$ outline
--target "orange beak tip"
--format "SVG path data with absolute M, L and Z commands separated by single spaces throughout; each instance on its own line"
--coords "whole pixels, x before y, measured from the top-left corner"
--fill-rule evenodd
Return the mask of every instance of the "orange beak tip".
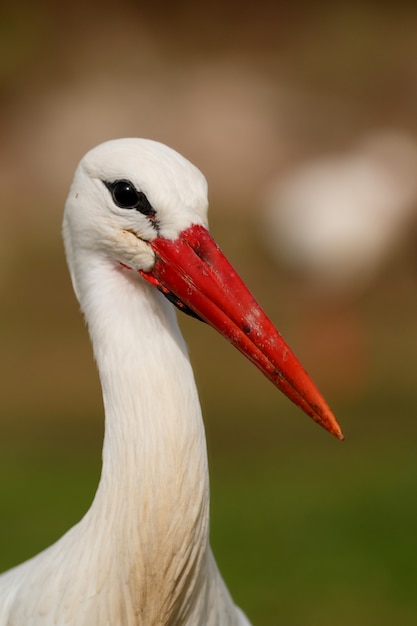
M 345 437 L 338 423 L 334 417 L 333 416 L 332 422 L 329 424 L 324 426 L 329 432 L 331 434 L 341 441 L 344 441 Z

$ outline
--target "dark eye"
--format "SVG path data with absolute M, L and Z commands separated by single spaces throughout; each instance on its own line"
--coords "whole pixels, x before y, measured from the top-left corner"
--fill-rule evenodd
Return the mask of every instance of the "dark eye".
M 143 192 L 137 191 L 133 183 L 127 180 L 119 180 L 117 181 L 104 183 L 109 190 L 116 205 L 121 208 L 136 210 L 151 218 L 155 218 L 156 213 Z
M 138 199 L 138 193 L 135 188 L 130 182 L 126 181 L 116 181 L 110 189 L 115 204 L 121 208 L 134 208 L 137 203 Z

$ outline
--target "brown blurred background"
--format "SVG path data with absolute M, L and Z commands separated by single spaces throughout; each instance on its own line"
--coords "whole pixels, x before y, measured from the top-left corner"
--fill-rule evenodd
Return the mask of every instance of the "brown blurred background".
M 77 162 L 88 149 L 107 139 L 125 136 L 149 137 L 167 143 L 195 163 L 209 179 L 211 228 L 217 240 L 281 330 L 333 406 L 348 439 L 341 445 L 309 422 L 208 328 L 190 319 L 181 320 L 191 352 L 207 426 L 212 478 L 212 534 L 216 555 L 235 598 L 256 624 L 415 625 L 417 618 L 417 519 L 416 334 L 417 86 L 417 8 L 412 3 L 342 2 L 301 3 L 291 8 L 279 2 L 79 2 L 2 3 L 0 17 L 0 381 L 0 567 L 7 568 L 50 543 L 81 516 L 91 500 L 99 476 L 102 429 L 101 394 L 88 341 L 67 274 L 60 234 L 63 204 Z M 324 268 L 335 268 L 332 277 L 310 271 L 319 252 L 310 257 L 293 243 L 296 263 L 279 253 L 289 239 L 283 226 L 275 241 L 269 210 L 292 216 L 296 210 L 282 193 L 283 184 L 301 187 L 299 172 L 324 162 L 325 175 L 306 186 L 307 207 L 328 204 L 343 213 L 340 243 L 324 257 Z M 328 245 L 320 237 L 331 218 L 306 214 L 295 221 L 297 231 L 316 232 L 320 254 Z M 357 215 L 353 240 L 343 240 L 345 215 Z M 347 268 L 358 267 L 345 284 L 346 269 L 337 274 L 346 259 Z M 334 179 L 333 163 L 342 164 Z M 332 257 L 345 246 L 346 256 Z

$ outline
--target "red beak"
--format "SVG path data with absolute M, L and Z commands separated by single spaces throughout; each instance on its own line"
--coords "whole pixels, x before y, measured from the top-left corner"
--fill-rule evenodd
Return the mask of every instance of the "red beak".
M 327 404 L 299 362 L 205 228 L 200 225 L 193 225 L 181 233 L 177 239 L 171 240 L 160 237 L 149 243 L 156 254 L 155 266 L 148 272 L 140 271 L 141 275 L 167 295 L 173 297 L 177 304 L 190 310 L 217 330 L 251 361 L 291 400 L 315 421 L 339 439 L 344 439 L 341 429 Z

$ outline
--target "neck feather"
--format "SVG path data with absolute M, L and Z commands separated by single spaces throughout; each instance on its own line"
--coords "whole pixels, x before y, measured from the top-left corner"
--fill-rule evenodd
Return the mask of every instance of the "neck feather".
M 112 267 L 97 268 L 90 284 L 88 302 L 82 302 L 91 336 L 102 385 L 105 411 L 105 432 L 102 476 L 95 500 L 89 513 L 91 520 L 108 520 L 107 533 L 111 531 L 111 547 L 128 562 L 122 564 L 129 572 L 129 582 L 139 607 L 154 605 L 160 618 L 161 611 L 171 615 L 192 591 L 192 581 L 199 585 L 208 552 L 208 476 L 205 437 L 196 388 L 186 349 L 171 305 L 153 288 L 131 271 Z M 174 582 L 172 589 L 167 589 L 167 579 Z
M 96 258 L 76 282 L 76 289 L 87 320 L 102 383 L 105 412 L 105 434 L 102 476 L 93 504 L 83 519 L 48 549 L 4 575 L 0 585 L 0 623 L 30 624 L 33 616 L 45 616 L 45 624 L 73 624 L 79 626 L 109 623 L 116 626 L 248 626 L 247 620 L 236 608 L 220 576 L 208 543 L 209 496 L 205 437 L 192 371 L 172 307 L 161 296 L 133 272 L 98 263 Z

